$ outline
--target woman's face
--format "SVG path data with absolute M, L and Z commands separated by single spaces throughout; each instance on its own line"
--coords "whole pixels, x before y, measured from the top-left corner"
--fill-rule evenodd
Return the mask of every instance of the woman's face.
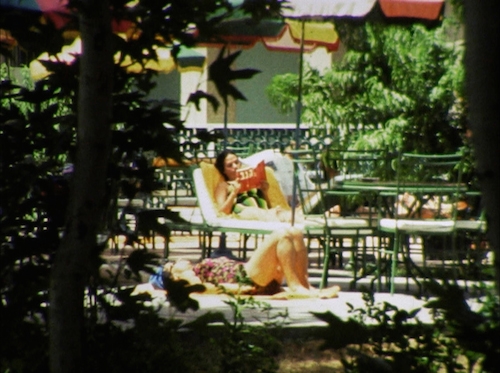
M 228 154 L 224 161 L 224 173 L 229 180 L 231 181 L 236 180 L 237 174 L 237 170 L 240 168 L 241 164 L 238 157 L 234 154 Z

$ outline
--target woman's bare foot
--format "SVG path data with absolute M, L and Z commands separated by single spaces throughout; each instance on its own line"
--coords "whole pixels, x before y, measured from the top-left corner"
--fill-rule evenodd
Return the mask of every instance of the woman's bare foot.
M 319 295 L 318 295 L 320 299 L 328 299 L 337 298 L 340 290 L 340 287 L 336 285 L 333 286 L 328 288 L 322 289 L 319 291 Z
M 294 289 L 293 290 L 289 288 L 286 290 L 273 295 L 272 298 L 275 299 L 287 300 L 290 299 L 304 299 L 315 298 L 317 295 L 317 290 L 313 288 L 309 288 L 309 289 L 301 286 Z
M 282 300 L 297 299 L 310 299 L 314 298 L 325 299 L 330 299 L 337 298 L 340 290 L 340 287 L 336 285 L 325 289 L 318 290 L 313 288 L 308 289 L 304 288 L 297 289 L 292 291 L 292 290 L 283 291 L 273 295 L 272 299 Z

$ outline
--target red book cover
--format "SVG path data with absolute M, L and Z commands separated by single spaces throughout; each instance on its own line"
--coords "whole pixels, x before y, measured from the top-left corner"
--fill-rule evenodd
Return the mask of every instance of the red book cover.
M 246 167 L 240 168 L 237 172 L 237 180 L 240 182 L 241 186 L 240 192 L 242 193 L 254 188 L 258 188 L 263 180 L 266 180 L 265 163 L 266 162 L 262 161 L 255 167 Z

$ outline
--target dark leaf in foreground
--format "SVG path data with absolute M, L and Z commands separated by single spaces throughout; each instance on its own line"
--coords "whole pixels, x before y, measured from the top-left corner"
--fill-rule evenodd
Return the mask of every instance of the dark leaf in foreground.
M 194 103 L 197 110 L 200 110 L 200 100 L 203 99 L 207 99 L 207 100 L 212 106 L 215 112 L 216 111 L 217 111 L 219 106 L 219 102 L 214 96 L 202 91 L 198 91 L 191 93 L 188 99 L 188 103 Z
M 352 344 L 361 344 L 367 342 L 369 337 L 369 330 L 364 326 L 351 319 L 345 321 L 332 313 L 331 312 L 319 313 L 312 312 L 312 314 L 321 320 L 328 323 L 324 336 L 325 340 L 322 348 L 330 348 L 337 349 L 345 347 Z
M 216 86 L 218 92 L 227 105 L 228 96 L 232 96 L 236 100 L 246 100 L 246 98 L 235 86 L 231 84 L 231 80 L 248 79 L 261 71 L 254 69 L 231 70 L 231 65 L 234 61 L 242 52 L 238 51 L 225 57 L 224 56 L 225 48 L 223 48 L 219 54 L 218 58 L 209 66 L 209 80 L 212 80 Z

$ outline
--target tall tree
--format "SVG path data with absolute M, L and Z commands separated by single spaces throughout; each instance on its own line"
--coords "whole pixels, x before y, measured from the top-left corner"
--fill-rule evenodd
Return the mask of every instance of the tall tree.
M 497 65 L 500 58 L 500 25 L 497 18 L 500 13 L 500 2 L 493 0 L 476 1 L 472 0 L 465 0 L 464 5 L 466 25 L 466 67 L 467 93 L 469 105 L 469 116 L 477 162 L 477 169 L 487 217 L 489 240 L 494 252 L 494 262 L 497 289 L 500 293 L 500 148 L 498 144 L 500 140 L 500 70 Z
M 95 246 L 98 224 L 107 204 L 105 197 L 105 186 L 110 150 L 112 105 L 113 63 L 111 16 L 109 0 L 82 0 L 79 5 L 80 31 L 83 51 L 80 63 L 80 81 L 78 93 L 77 132 L 76 160 L 66 226 L 63 239 L 55 257 L 50 284 L 50 366 L 52 372 L 84 372 L 82 351 L 83 331 L 83 296 L 90 272 L 90 249 Z

